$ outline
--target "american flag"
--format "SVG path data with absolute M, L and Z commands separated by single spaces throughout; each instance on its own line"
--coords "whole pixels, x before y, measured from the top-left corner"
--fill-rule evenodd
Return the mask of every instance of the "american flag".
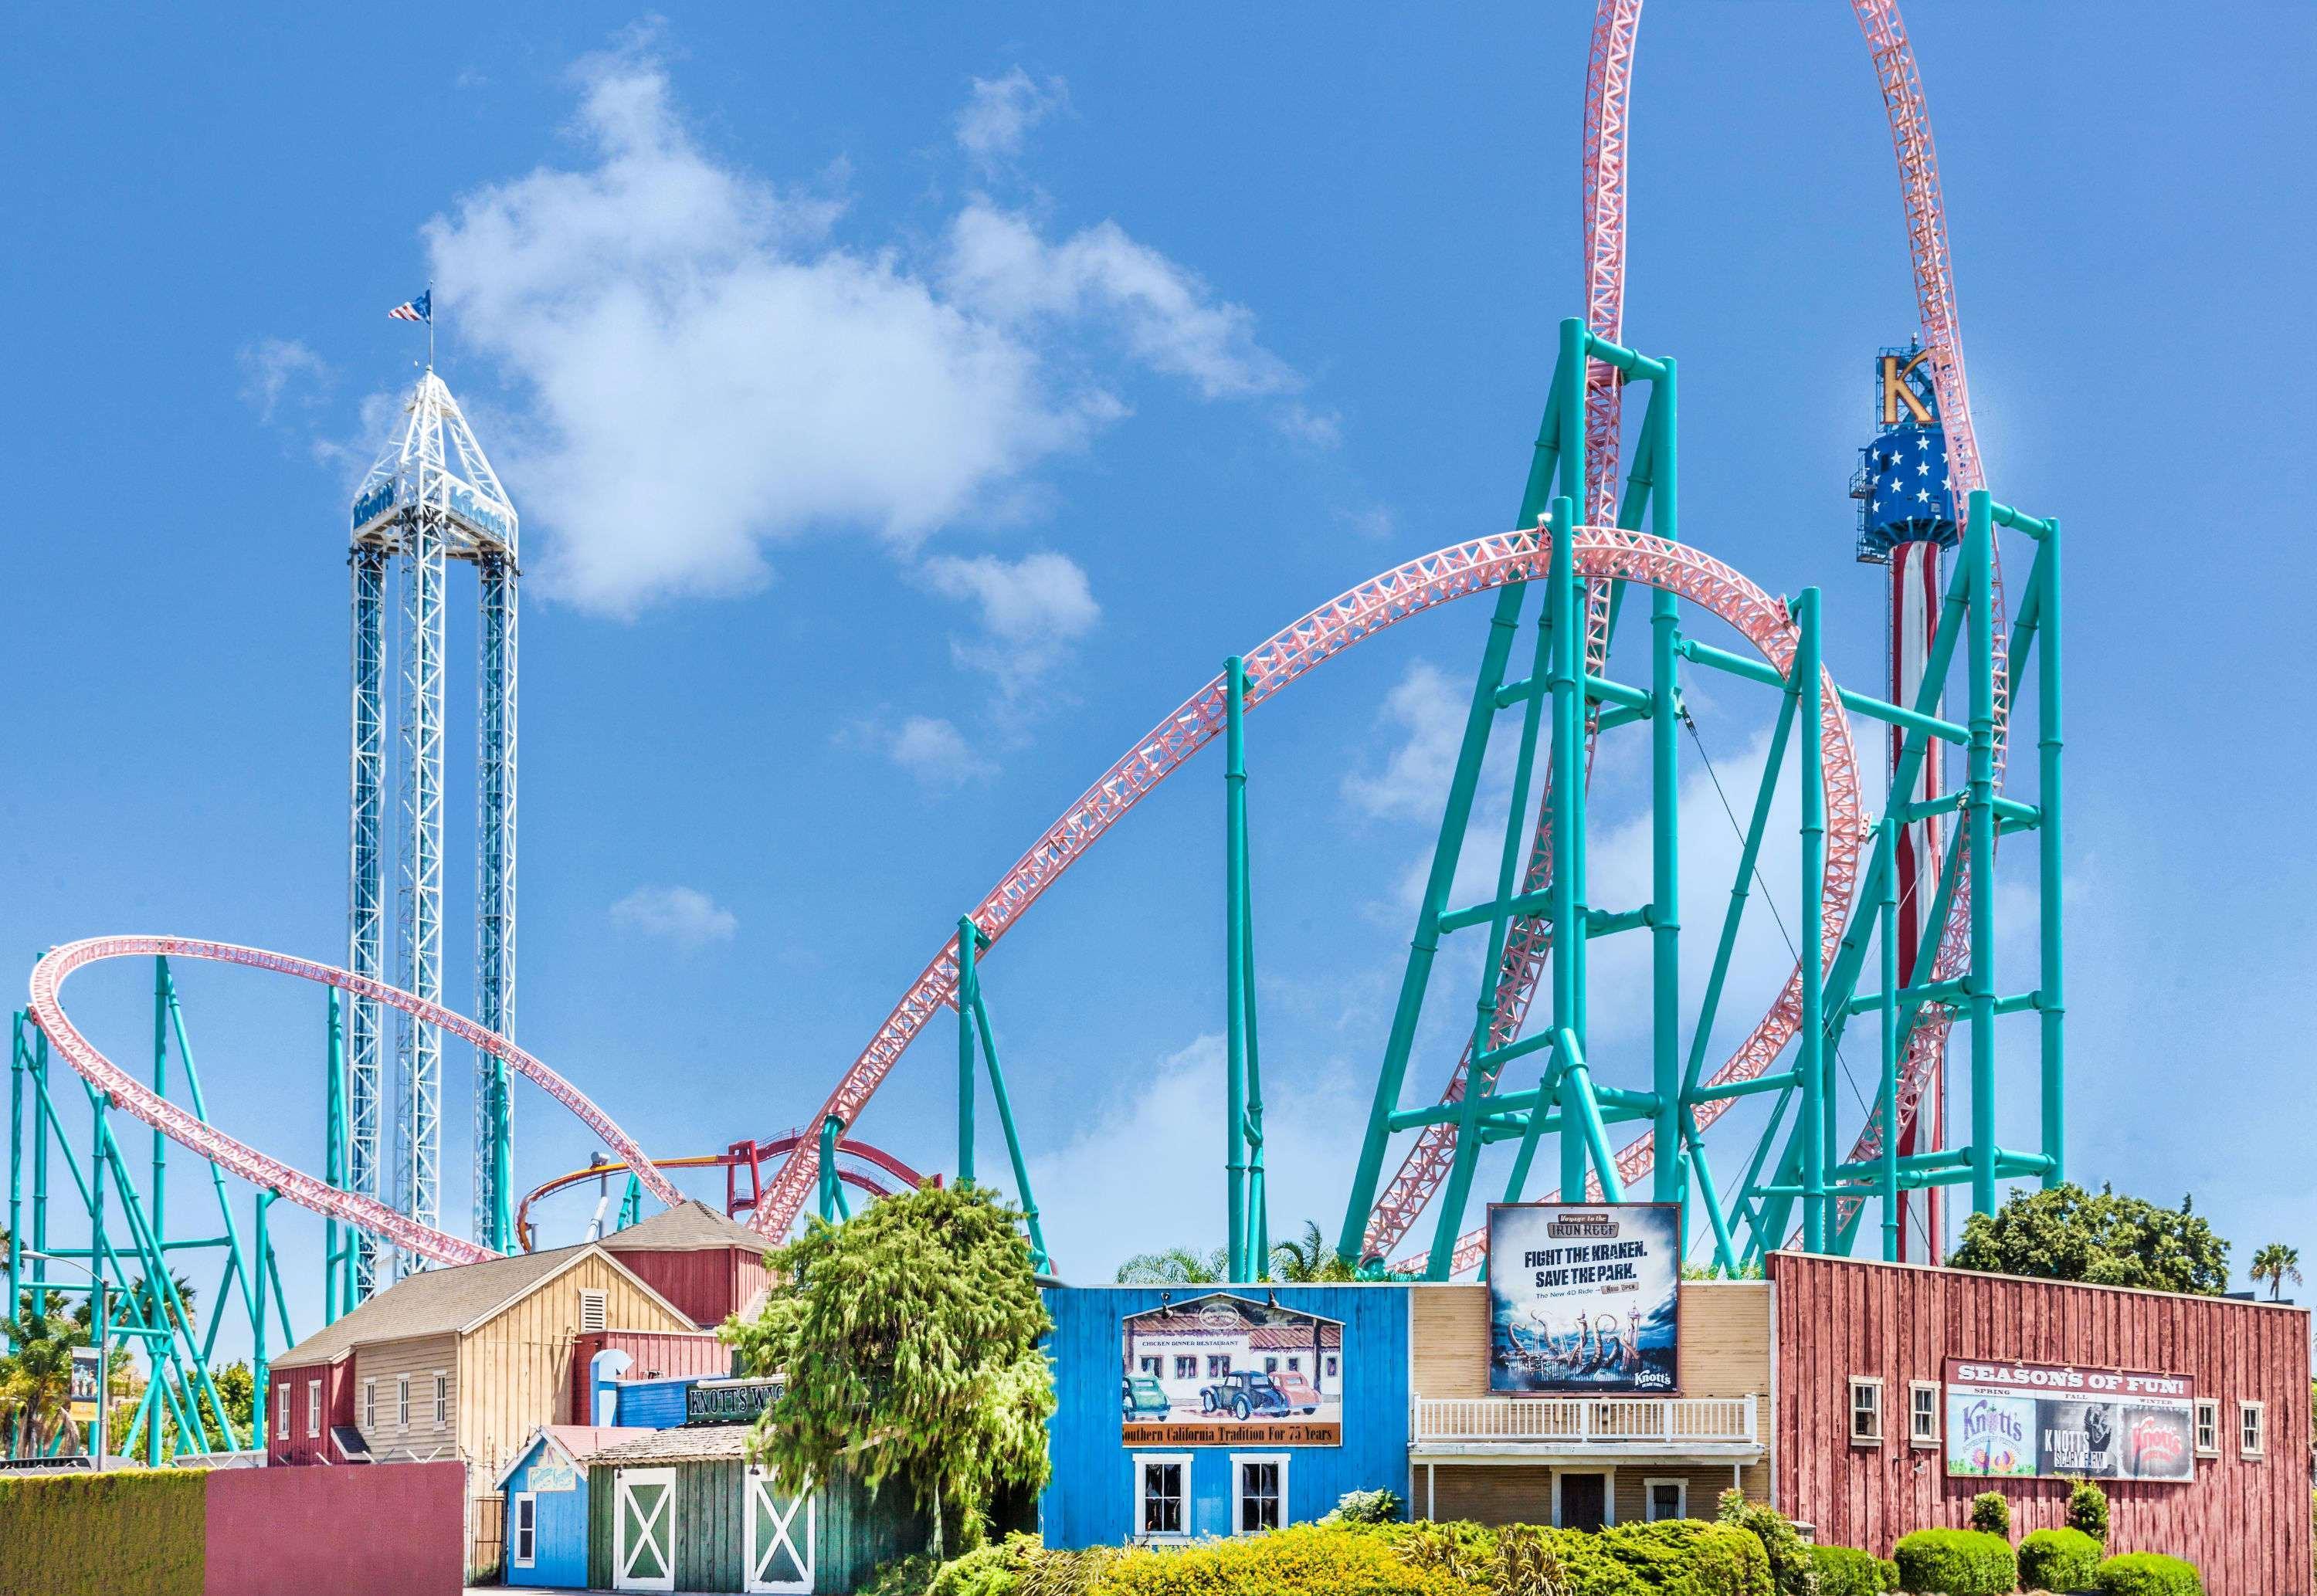
M 414 322 L 431 322 L 431 289 L 414 299 L 392 308 L 388 313 L 390 318 Z

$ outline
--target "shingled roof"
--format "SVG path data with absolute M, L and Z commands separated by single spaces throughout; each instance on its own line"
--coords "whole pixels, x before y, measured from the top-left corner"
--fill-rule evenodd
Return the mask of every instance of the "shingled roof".
M 426 1270 L 407 1276 L 270 1360 L 274 1369 L 334 1362 L 360 1344 L 467 1331 L 589 1254 L 605 1253 L 600 1244 L 590 1243 L 535 1253 L 519 1253 L 470 1264 Z M 605 1253 L 607 1263 L 634 1279 L 633 1272 Z M 658 1294 L 640 1279 L 636 1286 L 658 1298 Z
M 602 1238 L 602 1245 L 613 1252 L 672 1252 L 738 1248 L 761 1253 L 772 1244 L 765 1236 L 698 1200 L 690 1199 Z
M 753 1425 L 732 1424 L 683 1427 L 657 1431 L 595 1450 L 588 1462 L 613 1466 L 656 1462 L 705 1462 L 745 1459 Z

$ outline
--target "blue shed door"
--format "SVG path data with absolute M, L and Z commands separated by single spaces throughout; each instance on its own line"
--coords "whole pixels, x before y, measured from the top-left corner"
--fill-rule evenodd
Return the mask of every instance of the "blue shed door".
M 812 1593 L 815 1590 L 814 1560 L 817 1503 L 809 1485 L 801 1492 L 785 1492 L 774 1472 L 758 1466 L 749 1466 L 745 1476 L 745 1507 L 744 1591 L 753 1593 Z

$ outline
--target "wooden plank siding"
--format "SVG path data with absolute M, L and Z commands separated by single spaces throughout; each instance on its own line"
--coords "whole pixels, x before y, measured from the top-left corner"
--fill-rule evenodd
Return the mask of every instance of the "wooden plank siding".
M 703 1328 L 712 1329 L 749 1305 L 768 1281 L 762 1252 L 731 1248 L 657 1251 L 622 1251 L 608 1244 L 605 1249 Z
M 489 1494 L 491 1481 L 541 1424 L 587 1422 L 572 1405 L 572 1370 L 583 1289 L 604 1292 L 606 1328 L 686 1333 L 693 1328 L 600 1254 L 586 1254 L 567 1270 L 532 1289 L 461 1338 L 456 1360 L 458 1389 L 469 1395 L 455 1407 L 458 1447 L 474 1471 L 474 1494 Z
M 269 1389 L 265 1434 L 261 1440 L 270 1463 L 304 1465 L 344 1462 L 332 1445 L 328 1429 L 334 1426 L 355 1423 L 351 1357 L 334 1363 L 274 1366 L 268 1370 Z M 318 1436 L 309 1436 L 309 1383 L 317 1378 L 323 1382 L 323 1420 Z M 280 1435 L 280 1416 L 286 1410 L 290 1419 L 287 1437 Z
M 710 1332 L 609 1330 L 579 1334 L 576 1339 L 570 1367 L 570 1423 L 591 1423 L 589 1366 L 596 1354 L 606 1350 L 626 1351 L 632 1361 L 619 1378 L 625 1379 L 649 1379 L 681 1376 L 720 1378 L 733 1373 L 733 1352 Z
M 1776 1502 L 1785 1511 L 1815 1524 L 1820 1543 L 1860 1547 L 1885 1556 L 1896 1538 L 1919 1527 L 1965 1525 L 1973 1496 L 1992 1486 L 2009 1499 L 2015 1535 L 2063 1521 L 2068 1486 L 2062 1481 L 1948 1479 L 1942 1449 L 1911 1446 L 1905 1430 L 1908 1383 L 1942 1381 L 1946 1358 L 2051 1362 L 2192 1377 L 2196 1398 L 2219 1401 L 2221 1456 L 2196 1458 L 2193 1483 L 2102 1482 L 2111 1506 L 2110 1549 L 2162 1551 L 2196 1563 L 2212 1596 L 2283 1596 L 2311 1591 L 2309 1318 L 2306 1310 L 2239 1301 L 2015 1279 L 1924 1267 L 1777 1253 L 1769 1262 L 1777 1369 Z M 1885 1440 L 1877 1447 L 1848 1441 L 1848 1379 L 1855 1375 L 1883 1378 Z M 2265 1458 L 2239 1457 L 2238 1402 L 2265 1404 Z
M 844 1592 L 855 1589 L 879 1563 L 925 1549 L 930 1536 L 930 1518 L 916 1506 L 906 1484 L 891 1480 L 873 1497 L 852 1475 L 844 1473 L 815 1493 L 813 1541 L 816 1592 Z M 738 1461 L 638 1463 L 636 1468 L 669 1467 L 675 1472 L 675 1589 L 680 1592 L 742 1592 L 746 1535 L 744 1487 L 747 1465 Z M 617 1494 L 614 1466 L 595 1464 L 588 1469 L 588 1582 L 592 1588 L 611 1589 L 613 1583 L 613 1520 Z
M 1679 1286 L 1680 1395 L 1699 1397 L 1756 1397 L 1756 1431 L 1767 1451 L 1763 1460 L 1743 1467 L 1740 1484 L 1750 1499 L 1767 1501 L 1771 1487 L 1771 1465 L 1767 1454 L 1771 1431 L 1771 1288 L 1764 1281 L 1686 1281 Z M 1424 1284 L 1413 1287 L 1414 1395 L 1418 1397 L 1488 1397 L 1489 1305 L 1485 1284 Z M 1638 1461 L 1618 1464 L 1616 1518 L 1624 1522 L 1630 1493 L 1633 1517 L 1640 1516 L 1642 1479 L 1696 1475 L 1718 1480 L 1713 1495 L 1731 1484 L 1728 1466 L 1693 1470 Z M 1493 1487 L 1465 1482 L 1472 1473 L 1519 1471 L 1528 1466 L 1456 1466 L 1458 1501 L 1470 1492 L 1487 1492 L 1491 1502 L 1507 1492 L 1529 1503 L 1528 1488 L 1513 1480 Z M 1450 1465 L 1442 1463 L 1439 1482 L 1442 1517 L 1478 1515 L 1448 1512 Z M 1692 1513 L 1711 1512 L 1712 1496 L 1701 1502 L 1695 1480 L 1690 1491 Z M 1550 1487 L 1546 1487 L 1543 1517 L 1513 1521 L 1550 1522 Z M 1419 1463 L 1416 1488 L 1425 1488 Z
M 456 1335 L 445 1333 L 356 1345 L 351 1358 L 355 1419 L 376 1462 L 445 1460 L 461 1457 L 460 1394 L 463 1385 Z M 449 1386 L 446 1421 L 439 1425 L 434 1419 L 434 1376 L 445 1374 Z M 376 1381 L 377 1404 L 375 1424 L 362 1423 L 361 1391 L 367 1381 Z M 407 1376 L 410 1381 L 410 1413 L 408 1425 L 401 1423 L 397 1403 L 398 1379 Z

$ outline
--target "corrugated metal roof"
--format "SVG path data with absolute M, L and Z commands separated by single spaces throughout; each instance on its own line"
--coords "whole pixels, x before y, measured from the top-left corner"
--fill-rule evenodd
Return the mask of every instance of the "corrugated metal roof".
M 688 1199 L 681 1205 L 602 1237 L 602 1244 L 614 1252 L 641 1251 L 667 1252 L 740 1248 L 761 1253 L 772 1245 L 765 1237 L 696 1199 Z
M 642 1463 L 745 1460 L 751 1425 L 715 1425 L 658 1431 L 597 1450 L 589 1460 L 593 1464 L 614 1466 Z

